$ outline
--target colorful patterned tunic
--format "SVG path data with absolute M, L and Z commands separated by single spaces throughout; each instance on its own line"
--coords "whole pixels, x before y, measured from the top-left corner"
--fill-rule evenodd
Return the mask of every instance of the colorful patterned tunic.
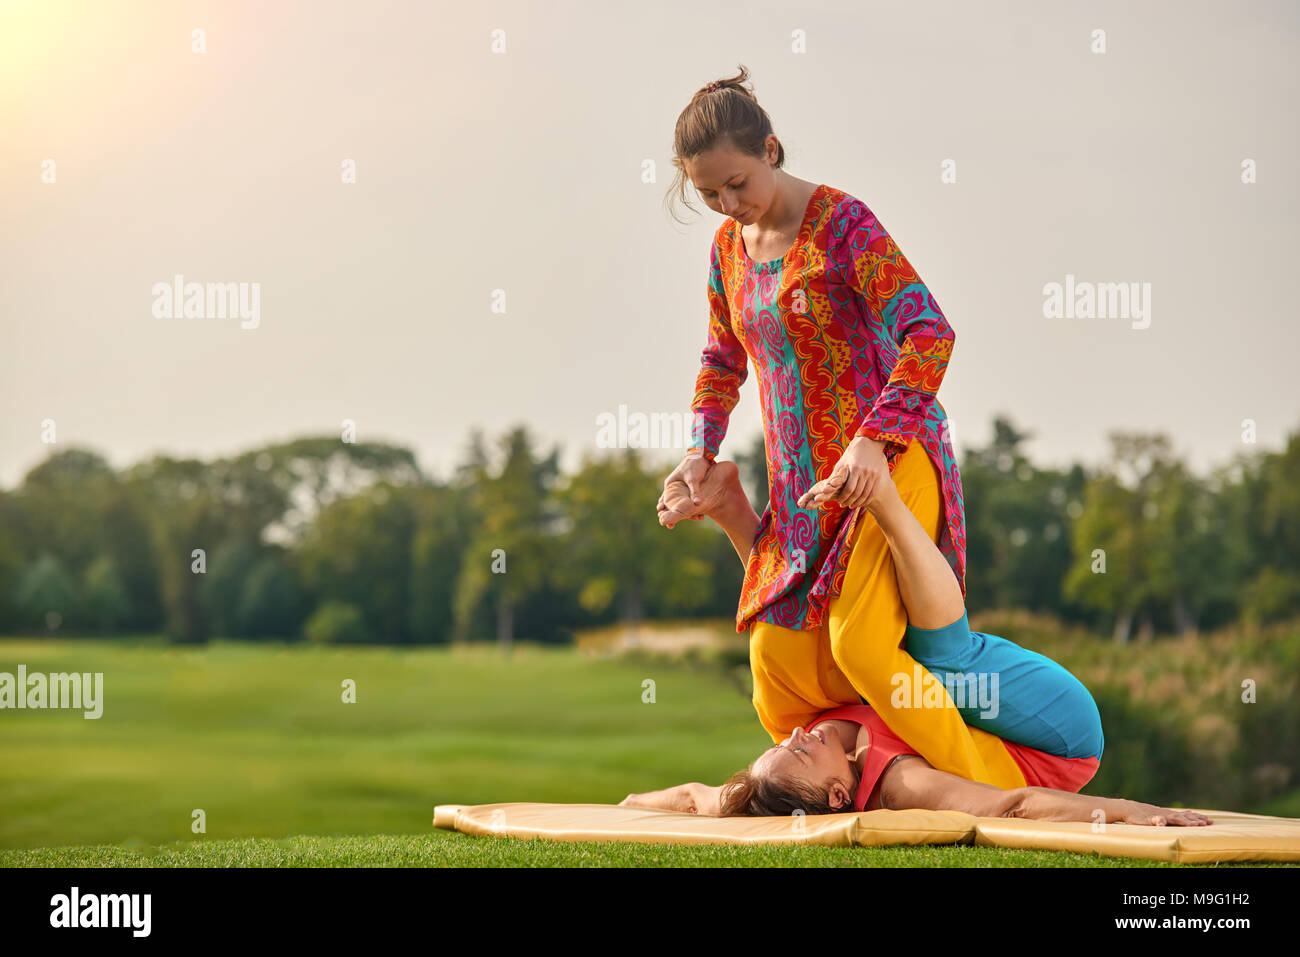
M 757 374 L 763 417 L 770 496 L 748 560 L 736 618 L 739 633 L 758 620 L 800 630 L 820 627 L 828 604 L 842 586 L 853 529 L 861 511 L 830 503 L 821 508 L 801 508 L 795 503 L 813 484 L 829 476 L 850 441 L 858 434 L 883 441 L 889 467 L 914 438 L 921 441 L 941 474 L 946 523 L 937 542 L 965 592 L 965 524 L 960 476 L 948 433 L 946 413 L 936 397 L 956 337 L 933 297 L 881 224 L 863 202 L 833 187 L 819 185 L 810 198 L 795 244 L 783 258 L 763 263 L 751 261 L 742 243 L 740 222 L 729 217 L 714 234 L 708 285 L 709 332 L 696 385 L 691 450 L 715 459 L 751 362 Z

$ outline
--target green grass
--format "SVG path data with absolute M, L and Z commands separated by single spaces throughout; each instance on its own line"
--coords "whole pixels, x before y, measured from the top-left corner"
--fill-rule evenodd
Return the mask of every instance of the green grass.
M 519 646 L 508 662 L 491 646 L 431 649 L 285 647 L 221 642 L 202 648 L 172 648 L 154 642 L 0 641 L 0 670 L 104 672 L 104 716 L 92 721 L 73 711 L 6 710 L 0 768 L 0 848 L 142 841 L 151 844 L 191 838 L 191 811 L 205 811 L 207 840 L 311 834 L 326 836 L 418 833 L 430 829 L 433 805 L 521 801 L 618 803 L 627 793 L 729 774 L 768 745 L 749 703 L 712 672 L 630 662 L 585 660 L 564 649 Z M 357 704 L 341 703 L 341 681 L 356 681 Z M 656 702 L 641 703 L 644 678 L 656 681 Z
M 1239 864 L 1180 865 L 1167 862 L 1048 851 L 1027 851 L 964 845 L 907 847 L 855 848 L 640 844 L 616 842 L 559 842 L 501 837 L 477 837 L 437 829 L 430 834 L 330 838 L 301 836 L 290 838 L 175 842 L 159 847 L 100 846 L 0 852 L 0 867 L 603 867 L 1033 867 L 1285 867 L 1294 865 L 1266 862 Z
M 0 714 L 0 866 L 48 866 L 592 865 L 645 866 L 1126 866 L 1124 859 L 969 847 L 853 849 L 584 844 L 473 837 L 431 828 L 434 805 L 517 801 L 617 803 L 627 794 L 690 780 L 719 782 L 769 745 L 749 701 L 721 669 L 632 659 L 591 660 L 564 649 L 519 644 L 509 660 L 490 645 L 451 649 L 328 648 L 219 642 L 200 648 L 174 648 L 150 639 L 127 642 L 0 640 L 0 670 L 104 672 L 103 717 L 87 721 L 79 711 L 7 710 Z M 357 704 L 341 702 L 341 681 L 356 681 Z M 195 808 L 206 814 L 206 833 L 190 831 Z M 643 679 L 655 680 L 655 702 L 643 703 Z

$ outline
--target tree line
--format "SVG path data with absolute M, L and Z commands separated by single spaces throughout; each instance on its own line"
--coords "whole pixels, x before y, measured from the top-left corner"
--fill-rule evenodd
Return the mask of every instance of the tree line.
M 564 642 L 578 628 L 620 621 L 734 616 L 743 571 L 728 540 L 711 522 L 686 522 L 669 532 L 658 525 L 654 506 L 677 456 L 629 448 L 585 455 L 573 474 L 561 474 L 558 448 L 542 449 L 525 426 L 516 426 L 491 443 L 474 431 L 451 477 L 425 475 L 407 447 L 312 436 L 210 461 L 156 456 L 119 471 L 92 449 L 56 449 L 12 490 L 0 490 L 0 635 L 165 635 L 178 644 L 224 638 L 415 644 L 486 638 Z M 998 416 L 989 445 L 967 450 L 959 463 L 966 505 L 968 608 L 1025 608 L 1087 625 L 1123 642 L 1237 622 L 1268 622 L 1300 615 L 1300 433 L 1291 434 L 1281 452 L 1246 446 L 1206 476 L 1194 475 L 1162 434 L 1112 432 L 1108 460 L 1094 467 L 1045 468 L 1028 461 L 1022 446 L 1031 436 Z M 762 435 L 735 455 L 758 512 L 768 496 Z

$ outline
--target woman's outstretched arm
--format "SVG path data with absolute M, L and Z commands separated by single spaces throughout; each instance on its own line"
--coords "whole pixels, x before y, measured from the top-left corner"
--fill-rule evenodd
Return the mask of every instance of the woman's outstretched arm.
M 1149 825 L 1194 826 L 1212 824 L 1212 819 L 1198 812 L 1165 808 L 1131 800 L 1084 795 L 1046 787 L 1027 787 L 1005 790 L 981 783 L 969 781 L 936 769 L 918 755 L 905 755 L 892 763 L 881 778 L 880 793 L 883 807 L 890 809 L 958 810 L 980 817 L 1011 817 L 1052 821 L 1092 821 Z

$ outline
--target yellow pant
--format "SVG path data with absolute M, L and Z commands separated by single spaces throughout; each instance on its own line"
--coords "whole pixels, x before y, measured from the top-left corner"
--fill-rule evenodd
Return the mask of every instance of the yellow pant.
M 887 725 L 935 768 L 1005 789 L 1025 786 L 1025 778 L 1000 737 L 967 725 L 941 682 L 922 667 L 923 684 L 935 683 L 945 707 L 893 707 L 894 675 L 903 674 L 911 681 L 917 661 L 902 648 L 907 620 L 888 543 L 873 516 L 864 507 L 857 521 L 841 594 L 831 601 L 823 625 L 815 631 L 790 629 L 764 622 L 755 622 L 751 629 L 750 658 L 754 684 L 753 702 L 761 722 L 777 744 L 786 739 L 796 726 L 804 727 L 825 710 L 866 700 Z M 893 478 L 902 500 L 936 542 L 944 515 L 939 472 L 920 443 L 915 441 L 896 460 Z

